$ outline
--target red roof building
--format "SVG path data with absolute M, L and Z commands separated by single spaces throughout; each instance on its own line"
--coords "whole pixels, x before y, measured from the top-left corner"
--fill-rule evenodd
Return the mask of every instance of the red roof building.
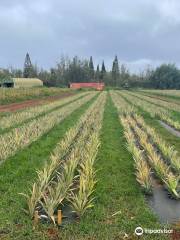
M 94 88 L 94 89 L 102 91 L 104 89 L 105 85 L 104 83 L 88 82 L 90 83 L 72 83 L 70 84 L 70 88 L 74 89 L 87 88 Z

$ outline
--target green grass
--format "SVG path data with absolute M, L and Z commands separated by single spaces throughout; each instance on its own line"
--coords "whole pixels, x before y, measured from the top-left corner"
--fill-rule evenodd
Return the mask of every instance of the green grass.
M 0 167 L 0 229 L 4 229 L 11 234 L 5 236 L 5 239 L 36 239 L 31 232 L 32 231 L 31 220 L 23 213 L 22 208 L 25 207 L 25 199 L 17 193 L 26 192 L 28 188 L 36 177 L 36 170 L 42 168 L 45 162 L 48 161 L 50 154 L 54 148 L 57 142 L 59 142 L 62 138 L 67 130 L 75 124 L 80 116 L 95 99 L 97 96 L 85 104 L 79 109 L 74 112 L 61 123 L 53 128 L 53 129 L 46 134 L 42 136 L 39 140 L 33 143 L 27 148 L 18 152 L 16 155 L 6 160 Z M 15 228 L 20 225 L 22 225 L 21 231 Z
M 161 227 L 157 219 L 149 208 L 139 186 L 136 181 L 134 173 L 134 162 L 126 147 L 125 139 L 123 133 L 123 129 L 119 121 L 117 112 L 110 97 L 108 96 L 101 133 L 101 144 L 96 161 L 97 177 L 98 181 L 95 193 L 95 207 L 87 212 L 83 218 L 78 222 L 64 226 L 64 228 L 58 229 L 52 226 L 41 225 L 37 228 L 33 230 L 31 220 L 21 210 L 25 203 L 22 197 L 18 196 L 17 192 L 24 192 L 28 185 L 36 177 L 35 169 L 40 168 L 48 158 L 50 152 L 54 147 L 56 143 L 64 134 L 67 129 L 76 122 L 79 116 L 87 106 L 87 105 L 74 113 L 62 123 L 56 127 L 48 134 L 42 137 L 39 141 L 34 143 L 27 149 L 20 152 L 14 157 L 8 160 L 0 169 L 0 191 L 1 195 L 0 204 L 0 226 L 4 228 L 4 231 L 10 231 L 10 233 L 5 235 L 4 239 L 27 240 L 43 239 L 82 240 L 109 240 L 122 239 L 127 234 L 128 238 L 123 239 L 138 239 L 134 235 L 134 229 L 138 226 L 155 229 Z M 163 235 L 153 238 L 147 235 L 142 239 L 164 239 Z M 49 230 L 53 231 L 52 238 L 48 235 Z M 114 216 L 111 215 L 118 212 L 118 214 Z

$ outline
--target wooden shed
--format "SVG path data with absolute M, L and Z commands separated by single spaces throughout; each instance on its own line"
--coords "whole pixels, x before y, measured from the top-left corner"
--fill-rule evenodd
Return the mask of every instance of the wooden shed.
M 70 88 L 74 89 L 87 88 L 91 88 L 102 91 L 103 90 L 105 86 L 104 83 L 90 82 L 88 83 L 72 83 L 70 84 Z

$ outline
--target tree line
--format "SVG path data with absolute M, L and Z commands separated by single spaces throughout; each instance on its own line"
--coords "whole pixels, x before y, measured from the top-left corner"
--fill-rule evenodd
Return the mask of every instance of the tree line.
M 144 70 L 138 74 L 132 74 L 124 64 L 120 64 L 117 56 L 116 55 L 113 61 L 111 70 L 107 70 L 104 61 L 102 61 L 102 64 L 95 67 L 92 56 L 88 59 L 81 59 L 76 56 L 72 58 L 62 56 L 58 62 L 55 67 L 54 67 L 49 70 L 39 69 L 36 65 L 32 64 L 29 55 L 27 53 L 24 65 L 24 69 L 16 69 L 12 68 L 8 69 L 4 69 L 0 71 L 0 82 L 4 79 L 13 77 L 38 78 L 42 80 L 46 86 L 67 87 L 70 83 L 75 82 L 104 82 L 107 87 L 126 88 L 135 88 L 140 87 L 144 88 L 167 89 L 180 89 L 180 70 L 173 64 L 163 64 L 157 68 L 153 69 L 149 67 Z

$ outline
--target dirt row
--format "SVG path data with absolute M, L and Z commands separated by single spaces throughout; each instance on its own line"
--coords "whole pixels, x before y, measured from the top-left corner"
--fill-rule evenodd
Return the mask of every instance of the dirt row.
M 29 107 L 31 107 L 44 104 L 50 102 L 52 102 L 59 99 L 62 99 L 69 96 L 75 95 L 77 93 L 71 92 L 65 92 L 58 95 L 45 97 L 38 99 L 27 100 L 22 102 L 15 103 L 4 105 L 0 105 L 0 112 L 12 112 L 23 109 Z

